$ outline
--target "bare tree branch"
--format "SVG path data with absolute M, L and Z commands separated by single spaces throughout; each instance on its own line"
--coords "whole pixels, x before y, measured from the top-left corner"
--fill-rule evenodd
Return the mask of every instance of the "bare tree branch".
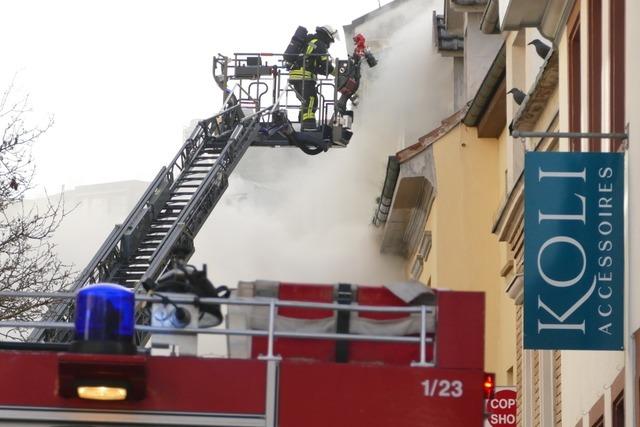
M 15 77 L 0 97 L 0 291 L 52 292 L 63 289 L 70 284 L 72 277 L 71 267 L 62 263 L 58 258 L 51 238 L 67 213 L 62 196 L 56 202 L 47 197 L 47 204 L 43 210 L 36 207 L 26 208 L 24 201 L 25 193 L 32 188 L 35 168 L 32 157 L 32 145 L 54 124 L 52 116 L 44 125 L 39 125 L 29 105 L 29 96 L 15 96 Z M 51 301 L 43 298 L 0 298 L 0 321 L 7 320 L 33 321 L 41 318 Z M 29 330 L 18 328 L 9 330 L 0 330 L 0 336 L 11 339 L 25 339 Z

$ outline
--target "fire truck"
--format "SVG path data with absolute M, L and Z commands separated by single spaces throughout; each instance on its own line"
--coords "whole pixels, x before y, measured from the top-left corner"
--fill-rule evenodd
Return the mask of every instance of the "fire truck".
M 484 373 L 484 294 L 475 292 L 429 291 L 420 284 L 408 283 L 389 286 L 320 285 L 256 281 L 241 284 L 230 298 L 197 298 L 197 304 L 228 304 L 227 322 L 223 328 L 199 328 L 195 296 L 187 294 L 137 295 L 138 302 L 153 303 L 153 313 L 162 312 L 165 326 L 152 326 L 136 325 L 136 330 L 150 335 L 150 343 L 131 354 L 87 353 L 72 351 L 74 346 L 50 343 L 4 343 L 0 352 L 0 425 L 58 426 L 81 425 L 102 425 L 311 427 L 396 426 L 472 427 L 484 425 L 484 399 L 493 392 L 493 375 Z M 210 334 L 227 336 L 228 358 L 198 357 L 198 336 Z M 84 396 L 81 388 L 121 390 L 119 395 Z M 191 322 L 169 324 L 179 306 L 190 313 Z M 72 330 L 74 325 L 47 321 L 38 327 Z M 58 298 L 73 297 L 72 293 L 54 295 Z
M 296 147 L 311 155 L 348 146 L 353 112 L 346 109 L 342 84 L 353 77 L 339 75 L 353 68 L 353 61 L 337 61 L 338 76 L 318 80 L 320 127 L 303 133 L 295 119 L 299 107 L 287 83 L 287 71 L 276 54 L 242 53 L 229 57 L 218 55 L 213 62 L 213 77 L 224 93 L 222 110 L 213 117 L 200 121 L 168 166 L 162 168 L 123 223 L 116 226 L 67 292 L 38 293 L 2 292 L 0 298 L 47 298 L 49 308 L 40 322 L 1 321 L 0 328 L 19 328 L 32 331 L 27 342 L 0 342 L 0 425 L 49 426 L 92 425 L 322 427 L 384 426 L 405 427 L 426 426 L 481 427 L 484 417 L 484 399 L 492 393 L 494 376 L 484 372 L 484 294 L 430 289 L 417 283 L 376 286 L 266 282 L 241 282 L 231 293 L 208 282 L 205 272 L 188 266 L 194 238 L 226 189 L 231 173 L 249 147 Z M 204 335 L 226 336 L 227 357 L 202 357 L 199 343 Z M 107 296 L 114 294 L 118 301 L 131 299 L 131 310 L 119 311 Z

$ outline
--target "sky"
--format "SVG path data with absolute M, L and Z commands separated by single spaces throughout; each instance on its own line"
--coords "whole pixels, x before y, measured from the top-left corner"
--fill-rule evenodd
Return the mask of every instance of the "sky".
M 192 0 L 170 1 L 3 0 L 0 4 L 0 89 L 4 90 L 14 81 L 13 94 L 17 97 L 28 94 L 33 112 L 29 123 L 44 124 L 53 116 L 54 125 L 33 148 L 36 167 L 33 195 L 56 193 L 82 185 L 133 179 L 150 181 L 160 168 L 169 162 L 183 141 L 183 134 L 190 121 L 213 116 L 220 107 L 220 93 L 213 81 L 211 73 L 212 58 L 216 53 L 230 54 L 243 51 L 283 51 L 297 25 L 303 25 L 310 29 L 327 23 L 338 28 L 388 2 L 384 0 L 326 0 L 308 5 L 292 0 L 263 1 L 259 0 L 209 1 Z M 336 43 L 330 51 L 335 56 L 345 56 L 344 43 Z

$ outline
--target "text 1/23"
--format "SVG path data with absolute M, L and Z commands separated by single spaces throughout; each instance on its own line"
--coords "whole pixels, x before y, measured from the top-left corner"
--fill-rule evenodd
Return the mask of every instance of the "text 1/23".
M 421 384 L 424 388 L 424 395 L 427 397 L 444 397 L 459 398 L 463 396 L 463 383 L 459 380 L 454 380 L 452 381 L 444 379 L 429 379 L 422 382 Z

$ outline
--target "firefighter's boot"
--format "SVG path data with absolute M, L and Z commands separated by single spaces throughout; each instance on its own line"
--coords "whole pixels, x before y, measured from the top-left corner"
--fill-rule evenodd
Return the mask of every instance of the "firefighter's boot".
M 316 130 L 317 128 L 316 119 L 314 118 L 303 119 L 301 126 L 301 130 L 304 131 L 309 131 Z

